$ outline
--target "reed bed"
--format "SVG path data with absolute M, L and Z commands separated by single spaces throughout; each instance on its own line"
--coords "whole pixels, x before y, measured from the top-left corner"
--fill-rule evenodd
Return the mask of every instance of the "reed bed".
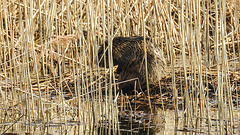
M 239 68 L 240 54 L 240 37 L 239 33 L 240 1 L 236 0 L 227 1 L 223 0 L 178 0 L 174 1 L 170 0 L 116 0 L 78 0 L 63 1 L 57 0 L 22 0 L 2 0 L 0 7 L 0 113 L 0 133 L 61 134 L 120 134 L 121 128 L 119 115 L 132 114 L 137 111 L 137 106 L 131 105 L 129 101 L 141 101 L 142 97 L 147 101 L 145 105 L 151 108 L 148 113 L 152 114 L 152 108 L 157 104 L 152 102 L 153 94 L 149 87 L 145 96 L 124 96 L 118 88 L 116 69 L 111 58 L 107 59 L 109 67 L 99 67 L 98 54 L 99 45 L 107 41 L 112 41 L 113 37 L 120 36 L 126 37 L 133 36 L 139 36 L 150 37 L 163 51 L 168 63 L 166 70 L 167 75 L 157 84 L 159 88 L 157 99 L 162 110 L 161 116 L 165 117 L 166 122 L 169 109 L 174 111 L 171 115 L 173 122 L 171 134 L 203 134 L 240 134 L 240 112 L 239 108 L 240 88 Z M 165 127 L 155 132 L 168 134 Z M 166 99 L 164 91 L 172 96 Z M 166 100 L 170 103 L 171 109 L 165 104 Z M 130 121 L 137 117 L 132 115 Z M 149 122 L 153 121 L 160 122 L 151 118 Z M 109 51 L 111 54 L 111 43 Z M 130 108 L 130 112 L 125 110 Z M 151 131 L 146 133 L 153 134 Z

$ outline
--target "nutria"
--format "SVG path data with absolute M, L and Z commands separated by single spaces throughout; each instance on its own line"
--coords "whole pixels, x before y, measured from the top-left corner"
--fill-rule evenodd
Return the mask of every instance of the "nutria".
M 118 82 L 129 80 L 134 78 L 138 78 L 139 82 L 140 85 L 142 89 L 146 89 L 146 73 L 145 69 L 144 46 L 144 37 L 115 37 L 112 42 L 112 47 L 113 63 L 114 65 L 118 65 L 117 72 L 119 75 Z M 164 68 L 166 64 L 162 52 L 157 45 L 154 45 L 149 38 L 145 38 L 145 41 L 147 49 L 147 62 L 148 76 L 149 84 L 153 84 L 159 80 L 164 74 Z M 123 90 L 123 92 L 129 93 L 133 90 L 135 85 L 135 81 L 130 81 L 126 83 L 120 83 L 119 88 Z M 101 45 L 98 52 L 99 62 L 99 66 L 104 67 L 104 64 L 103 55 L 105 51 L 106 58 L 106 62 L 107 60 L 108 62 L 108 51 L 104 50 L 104 49 L 103 45 Z M 108 48 L 108 43 L 106 40 L 105 44 L 105 48 Z M 109 65 L 107 61 L 107 66 Z

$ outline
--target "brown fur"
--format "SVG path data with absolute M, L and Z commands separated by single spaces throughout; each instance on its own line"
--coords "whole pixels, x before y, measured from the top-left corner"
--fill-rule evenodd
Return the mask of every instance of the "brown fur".
M 144 38 L 142 37 L 115 37 L 112 42 L 112 49 L 113 61 L 114 65 L 118 65 L 118 67 L 117 71 L 119 74 L 118 82 L 124 81 L 135 78 L 138 78 L 140 84 L 143 89 L 147 88 L 146 87 L 146 77 L 144 51 Z M 149 38 L 146 38 L 145 40 L 147 48 L 147 54 L 148 76 L 149 84 L 153 84 L 163 77 L 164 73 L 164 68 L 166 64 L 162 52 L 159 48 L 159 47 L 155 45 L 151 42 Z M 125 83 L 121 83 L 119 86 L 123 91 L 128 93 L 130 92 L 134 89 L 135 83 L 134 81 L 132 81 Z M 99 65 L 103 67 L 104 65 L 104 61 L 102 57 L 102 56 L 105 52 L 106 56 L 106 61 L 109 61 L 108 60 L 108 51 L 104 51 L 104 48 L 102 44 L 99 50 L 98 54 L 100 61 Z M 105 42 L 106 49 L 108 46 L 108 42 Z M 108 62 L 106 62 L 106 63 L 108 67 Z

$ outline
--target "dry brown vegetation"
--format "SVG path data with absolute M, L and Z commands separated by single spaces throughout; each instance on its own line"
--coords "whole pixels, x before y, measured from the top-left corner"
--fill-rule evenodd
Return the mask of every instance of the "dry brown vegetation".
M 106 126 L 112 128 L 112 133 L 117 134 L 119 127 L 118 113 L 120 109 L 115 106 L 119 105 L 123 108 L 130 105 L 128 101 L 154 100 L 165 112 L 167 108 L 166 99 L 175 111 L 175 129 L 193 133 L 239 134 L 240 120 L 239 108 L 240 82 L 240 56 L 240 26 L 239 22 L 240 12 L 240 0 L 232 0 L 228 1 L 222 0 L 152 0 L 118 0 L 114 1 L 96 0 L 62 0 L 40 0 L 36 1 L 16 0 L 2 0 L 0 7 L 0 127 L 0 133 L 12 132 L 35 133 L 53 133 L 51 124 L 62 123 L 57 126 L 60 131 L 55 134 L 70 133 L 70 128 L 76 134 L 92 133 L 97 134 L 95 128 Z M 150 37 L 163 51 L 168 64 L 166 71 L 168 75 L 157 83 L 159 91 L 151 94 L 151 90 L 144 94 L 140 93 L 135 97 L 124 96 L 118 93 L 116 67 L 100 68 L 96 59 L 99 45 L 106 41 L 110 41 L 117 36 L 141 36 Z M 74 123 L 76 128 L 69 127 L 69 123 Z M 148 101 L 147 106 L 151 106 Z

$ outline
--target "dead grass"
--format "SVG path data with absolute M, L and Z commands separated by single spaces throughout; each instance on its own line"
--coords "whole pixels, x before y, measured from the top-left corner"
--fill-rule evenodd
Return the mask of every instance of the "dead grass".
M 12 132 L 17 126 L 14 122 L 19 121 L 28 124 L 38 121 L 44 123 L 73 121 L 86 123 L 76 129 L 76 132 L 95 133 L 94 127 L 99 127 L 99 121 L 108 121 L 109 126 L 118 130 L 118 123 L 117 92 L 115 68 L 111 66 L 107 69 L 96 66 L 98 46 L 106 40 L 111 41 L 114 36 L 140 36 L 151 37 L 156 44 L 162 49 L 168 62 L 168 76 L 157 84 L 172 90 L 175 113 L 175 127 L 192 128 L 200 132 L 203 124 L 207 122 L 208 132 L 212 132 L 211 118 L 209 110 L 213 107 L 210 102 L 208 84 L 214 87 L 216 106 L 215 116 L 218 122 L 216 129 L 218 134 L 224 134 L 226 129 L 229 134 L 240 133 L 234 128 L 239 126 L 239 114 L 233 113 L 239 110 L 239 70 L 240 51 L 239 34 L 240 0 L 216 1 L 211 0 L 203 1 L 188 1 L 182 0 L 174 1 L 170 0 L 156 1 L 145 0 L 113 1 L 96 0 L 90 1 L 52 1 L 46 0 L 32 1 L 10 1 L 2 0 L 0 8 L 0 105 L 0 133 Z M 24 130 L 28 133 L 33 133 L 33 126 L 26 126 Z M 182 108 L 184 112 L 179 112 L 178 101 L 183 98 Z M 182 119 L 184 126 L 179 125 L 178 117 L 182 113 L 184 117 Z M 67 132 L 68 127 L 64 123 L 61 127 L 63 132 Z M 9 129 L 10 125 L 3 125 L 9 122 L 13 122 L 13 128 Z M 71 100 L 66 100 L 66 96 L 71 96 Z M 104 124 L 100 122 L 100 127 Z

